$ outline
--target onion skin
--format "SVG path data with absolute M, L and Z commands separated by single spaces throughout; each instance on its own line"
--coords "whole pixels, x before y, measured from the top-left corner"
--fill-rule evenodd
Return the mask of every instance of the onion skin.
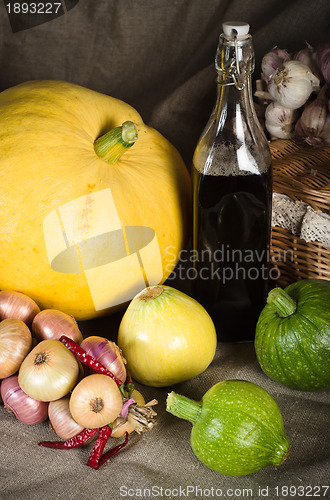
M 82 342 L 83 338 L 76 321 L 73 317 L 61 311 L 54 309 L 45 309 L 37 314 L 34 318 L 32 324 L 32 334 L 38 342 L 50 339 L 58 340 L 63 335 L 65 335 L 79 344 Z
M 120 350 L 116 344 L 112 342 L 105 338 L 97 336 L 90 336 L 82 341 L 81 346 L 86 352 L 92 356 L 98 361 L 107 369 L 113 373 L 121 382 L 125 382 L 126 378 L 126 374 L 125 361 Z
M 39 306 L 37 305 L 35 301 L 26 295 L 22 293 L 14 291 L 5 290 L 0 292 L 0 319 L 12 318 L 19 319 L 28 325 L 31 325 L 33 319 L 40 310 Z
M 35 400 L 26 394 L 21 388 L 18 382 L 18 375 L 14 375 L 3 380 L 1 384 L 1 395 L 6 409 L 24 424 L 33 425 L 43 422 L 48 418 L 48 403 Z
M 70 396 L 66 396 L 57 400 L 50 402 L 48 406 L 48 414 L 51 426 L 55 433 L 62 439 L 67 440 L 73 437 L 83 431 L 84 427 L 81 426 L 72 418 L 69 407 Z
M 135 296 L 128 307 L 121 321 L 118 334 L 118 345 L 126 359 L 133 379 L 145 385 L 156 387 L 164 387 L 185 381 L 202 373 L 209 365 L 214 357 L 217 344 L 217 339 L 215 327 L 211 318 L 205 309 L 197 301 L 185 294 L 171 287 L 163 285 L 146 288 Z
M 16 373 L 19 369 L 23 361 L 31 349 L 32 343 L 32 335 L 27 325 L 21 320 L 13 318 L 7 318 L 0 322 L 0 378 L 6 378 Z
M 116 384 L 111 378 L 106 375 L 100 374 L 93 374 L 86 377 L 79 382 L 73 390 L 70 399 L 70 411 L 73 418 L 77 423 L 83 427 L 92 429 L 102 427 L 113 422 L 120 413 L 123 403 L 122 396 Z M 95 405 L 96 401 L 101 404 Z
M 73 354 L 60 342 L 56 340 L 44 340 L 38 344 L 27 356 L 24 360 L 20 368 L 18 378 L 21 388 L 29 395 L 35 399 L 48 402 L 59 399 L 67 394 L 72 390 L 76 383 L 79 375 L 79 366 L 77 361 Z

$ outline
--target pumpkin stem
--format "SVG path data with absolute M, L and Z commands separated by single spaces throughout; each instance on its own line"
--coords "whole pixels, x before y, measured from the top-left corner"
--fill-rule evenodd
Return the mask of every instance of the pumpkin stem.
M 194 424 L 197 420 L 200 414 L 202 406 L 200 402 L 195 401 L 181 395 L 179 395 L 172 391 L 172 392 L 168 394 L 166 402 L 166 411 L 167 411 L 175 416 L 185 420 L 187 420 Z
M 131 121 L 125 121 L 122 125 L 111 130 L 94 141 L 94 147 L 96 154 L 102 159 L 108 163 L 116 163 L 127 149 L 134 145 L 134 144 L 138 138 L 138 133 L 136 125 Z
M 287 317 L 295 313 L 297 306 L 296 302 L 290 296 L 286 291 L 280 288 L 275 288 L 269 292 L 267 299 L 267 303 L 272 305 L 275 309 L 279 316 L 283 318 Z

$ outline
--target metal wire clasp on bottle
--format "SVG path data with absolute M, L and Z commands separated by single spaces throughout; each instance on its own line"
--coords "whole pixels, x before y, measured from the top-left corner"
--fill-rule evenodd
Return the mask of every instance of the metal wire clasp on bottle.
M 224 83 L 218 80 L 218 83 L 223 86 L 235 85 L 235 87 L 239 90 L 243 90 L 245 87 L 245 83 L 241 81 L 241 77 L 239 63 L 238 53 L 238 49 L 237 36 L 235 35 L 234 37 L 235 55 L 233 58 L 229 68 L 228 71 L 229 76 L 231 77 L 233 81 L 229 83 Z

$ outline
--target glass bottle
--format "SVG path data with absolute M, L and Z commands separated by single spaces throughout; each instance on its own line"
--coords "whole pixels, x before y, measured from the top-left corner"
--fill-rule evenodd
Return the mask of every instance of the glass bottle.
M 253 340 L 258 316 L 266 302 L 267 290 L 271 216 L 272 179 L 271 174 L 271 157 L 268 143 L 255 112 L 252 95 L 251 75 L 254 70 L 254 53 L 248 23 L 223 23 L 223 32 L 220 36 L 215 61 L 217 76 L 217 97 L 215 106 L 195 150 L 192 170 L 194 197 L 193 257 L 195 267 L 194 296 L 207 309 L 215 324 L 220 341 L 236 342 Z

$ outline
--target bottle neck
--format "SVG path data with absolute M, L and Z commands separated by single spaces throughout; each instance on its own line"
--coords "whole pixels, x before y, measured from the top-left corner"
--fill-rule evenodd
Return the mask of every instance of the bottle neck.
M 264 173 L 268 171 L 271 163 L 271 158 L 267 140 L 257 117 L 253 101 L 251 77 L 254 69 L 254 55 L 251 35 L 229 39 L 220 34 L 220 42 L 216 53 L 215 66 L 218 74 L 217 83 L 217 99 L 211 115 L 201 136 L 195 151 L 193 161 L 196 171 L 216 175 L 239 175 Z
M 225 86 L 235 86 L 239 90 L 244 90 L 246 82 L 254 71 L 255 64 L 254 53 L 252 43 L 252 38 L 249 34 L 243 37 L 228 38 L 223 34 L 219 36 L 219 41 L 215 61 L 215 67 L 218 75 L 217 80 L 218 84 Z
M 220 135 L 222 141 L 232 141 L 234 136 L 239 143 L 251 142 L 253 139 L 250 135 L 256 127 L 257 119 L 253 101 L 252 91 L 251 74 L 246 74 L 241 77 L 242 90 L 240 90 L 233 84 L 229 85 L 225 85 L 221 82 L 217 81 L 217 96 L 213 113 L 216 124 L 216 136 Z
M 218 133 L 221 131 L 223 140 L 228 140 L 227 135 L 233 135 L 233 127 L 238 141 L 243 142 L 250 142 L 254 139 L 249 136 L 248 130 L 254 135 L 252 131 L 258 122 L 253 101 L 252 88 L 252 74 L 254 70 L 254 53 L 252 45 L 252 37 L 247 35 L 241 39 L 237 38 L 233 39 L 228 39 L 222 34 L 219 39 L 219 43 L 215 60 L 215 65 L 217 72 L 217 95 L 215 111 Z

